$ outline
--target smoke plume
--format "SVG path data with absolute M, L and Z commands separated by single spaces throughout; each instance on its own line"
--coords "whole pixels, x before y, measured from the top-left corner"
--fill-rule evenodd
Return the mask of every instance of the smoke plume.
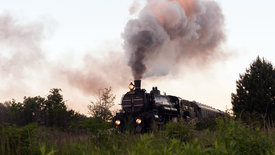
M 83 64 L 81 67 L 75 68 L 61 67 L 58 71 L 59 74 L 63 75 L 70 85 L 80 90 L 84 93 L 88 95 L 97 94 L 100 89 L 106 88 L 110 86 L 116 90 L 118 90 L 123 87 L 127 86 L 129 82 L 129 75 L 130 71 L 126 64 L 126 61 L 124 61 L 125 56 L 119 52 L 110 52 L 101 58 L 96 58 L 92 56 L 87 54 L 83 59 Z
M 50 23 L 36 21 L 28 22 L 22 22 L 13 15 L 9 13 L 4 14 L 0 14 L 0 86 L 0 101 L 4 99 L 9 99 L 13 97 L 33 94 L 37 95 L 39 91 L 47 91 L 52 88 L 62 88 L 64 92 L 75 92 L 79 91 L 83 94 L 91 96 L 92 95 L 97 95 L 99 90 L 108 87 L 112 87 L 115 91 L 120 89 L 123 86 L 127 86 L 130 79 L 129 78 L 130 69 L 127 65 L 124 54 L 121 52 L 101 52 L 101 58 L 98 58 L 90 54 L 86 54 L 81 61 L 77 57 L 77 62 L 82 61 L 81 65 L 74 65 L 74 58 L 69 54 L 61 55 L 63 56 L 52 60 L 48 59 L 49 52 L 43 50 L 42 45 L 47 35 L 47 27 Z
M 166 75 L 174 68 L 178 68 L 184 63 L 192 61 L 201 61 L 202 64 L 210 62 L 217 55 L 222 55 L 219 49 L 219 45 L 225 40 L 224 29 L 224 18 L 221 10 L 219 6 L 216 2 L 208 0 L 148 0 L 147 4 L 141 11 L 137 19 L 130 20 L 126 26 L 123 34 L 124 42 L 124 46 L 128 60 L 128 65 L 131 67 L 133 75 L 135 79 L 140 79 L 144 77 Z
M 43 35 L 44 27 L 42 23 L 37 22 L 26 24 L 19 24 L 15 18 L 8 14 L 0 15 L 0 49 L 1 47 L 0 56 L 0 74 L 1 78 L 23 78 L 26 71 L 40 66 L 40 61 L 44 59 L 44 55 L 40 47 L 41 45 L 41 40 L 43 39 Z
M 134 14 L 139 10 L 140 6 L 139 0 L 134 0 L 134 1 L 129 9 L 129 12 L 132 16 Z

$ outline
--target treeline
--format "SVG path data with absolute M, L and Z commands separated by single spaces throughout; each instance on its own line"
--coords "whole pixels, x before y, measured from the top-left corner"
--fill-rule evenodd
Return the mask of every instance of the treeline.
M 70 142 L 72 141 L 69 139 L 73 137 L 73 143 L 80 139 L 88 139 L 110 129 L 112 127 L 110 122 L 106 121 L 113 117 L 109 108 L 111 108 L 113 104 L 115 96 L 111 92 L 111 88 L 105 88 L 94 102 L 93 100 L 88 107 L 90 113 L 89 117 L 69 109 L 66 105 L 63 97 L 61 94 L 61 89 L 54 88 L 50 90 L 49 94 L 45 97 L 38 96 L 32 97 L 24 97 L 23 102 L 17 102 L 14 100 L 0 103 L 0 155 L 9 154 L 11 155 L 16 154 L 23 155 L 50 154 L 54 154 L 55 150 L 49 153 L 45 153 L 53 146 L 64 145 L 63 141 Z
M 5 103 L 0 103 L 0 124 L 14 124 L 22 126 L 32 123 L 36 123 L 39 125 L 49 127 L 58 127 L 64 129 L 70 127 L 70 125 L 79 121 L 88 119 L 87 116 L 81 114 L 73 110 L 69 110 L 65 104 L 65 102 L 61 93 L 61 89 L 54 88 L 50 90 L 49 94 L 45 98 L 40 96 L 30 97 L 24 97 L 23 103 L 14 101 L 16 100 L 9 101 L 3 102 Z

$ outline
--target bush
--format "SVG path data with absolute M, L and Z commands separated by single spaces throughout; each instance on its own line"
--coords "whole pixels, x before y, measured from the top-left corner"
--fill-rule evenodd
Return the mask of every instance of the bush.
M 216 121 L 216 117 L 208 117 L 210 118 L 205 118 L 200 121 L 196 124 L 196 130 L 200 130 L 209 129 L 211 131 L 215 130 L 216 125 L 217 125 Z
M 187 123 L 179 121 L 180 122 L 170 122 L 166 125 L 165 134 L 170 138 L 175 138 L 180 140 L 181 141 L 190 141 L 192 138 L 194 134 L 194 124 L 190 123 Z
M 38 146 L 35 142 L 35 135 L 34 131 L 37 126 L 36 124 L 30 124 L 26 126 L 21 128 L 15 125 L 4 127 L 2 125 L 1 130 L 2 134 L 1 132 L 0 142 L 2 154 L 34 154 L 38 152 L 39 150 Z
M 272 152 L 274 146 L 272 142 L 267 136 L 266 134 L 261 132 L 259 128 L 253 129 L 250 128 L 242 124 L 238 121 L 233 121 L 235 120 L 228 118 L 224 118 L 226 119 L 217 119 L 217 134 L 216 138 L 215 147 L 211 150 L 214 152 L 218 151 L 219 152 L 226 152 L 230 154 L 267 154 Z
M 99 120 L 94 118 L 90 118 L 88 119 L 82 120 L 76 123 L 73 123 L 70 128 L 70 129 L 77 130 L 88 130 L 93 133 L 97 133 L 101 131 L 107 130 L 111 128 L 111 123 L 109 122 L 103 121 L 105 120 Z
M 244 125 L 240 122 L 229 118 L 220 118 L 216 120 L 216 125 L 213 131 L 208 130 L 198 131 L 194 130 L 194 125 L 181 122 L 173 123 L 168 123 L 165 130 L 142 134 L 132 134 L 126 131 L 125 133 L 117 132 L 111 132 L 117 130 L 109 130 L 110 127 L 108 122 L 100 121 L 94 119 L 90 119 L 83 121 L 79 124 L 75 124 L 75 130 L 78 131 L 83 129 L 86 132 L 64 132 L 57 128 L 36 127 L 36 124 L 31 124 L 27 126 L 23 127 L 12 126 L 0 127 L 0 154 L 43 154 L 48 155 L 59 154 L 63 155 L 70 154 L 82 155 L 83 154 L 171 154 L 200 155 L 209 154 L 213 155 L 232 154 L 275 154 L 274 144 L 270 138 L 266 135 L 266 132 L 260 130 L 260 128 L 255 129 Z M 274 131 L 270 130 L 270 137 L 275 133 Z

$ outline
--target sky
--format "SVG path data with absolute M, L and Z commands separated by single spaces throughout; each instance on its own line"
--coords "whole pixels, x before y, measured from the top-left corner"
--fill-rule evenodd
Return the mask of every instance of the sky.
M 71 0 L 61 0 L 57 1 L 51 0 L 44 1 L 40 0 L 0 0 L 0 24 L 7 18 L 12 18 L 13 23 L 11 31 L 17 30 L 21 34 L 27 34 L 31 37 L 21 35 L 6 41 L 3 32 L 7 30 L 0 27 L 0 65 L 0 103 L 13 98 L 21 102 L 24 96 L 46 96 L 51 88 L 61 88 L 68 107 L 82 113 L 87 113 L 87 106 L 91 100 L 95 99 L 98 94 L 94 92 L 88 93 L 82 90 L 86 88 L 85 80 L 91 76 L 87 74 L 95 74 L 99 72 L 111 72 L 118 59 L 112 57 L 103 61 L 114 63 L 110 67 L 105 65 L 99 65 L 103 69 L 92 72 L 88 72 L 94 62 L 113 52 L 118 55 L 124 52 L 122 34 L 127 23 L 131 19 L 135 18 L 146 2 L 129 0 L 110 0 L 106 1 L 84 0 L 77 1 Z M 225 21 L 225 31 L 226 41 L 221 45 L 221 49 L 228 55 L 227 59 L 222 59 L 205 68 L 189 66 L 183 71 L 163 77 L 150 77 L 142 80 L 142 87 L 149 91 L 153 86 L 157 86 L 163 92 L 186 99 L 200 102 L 222 110 L 231 109 L 231 94 L 236 92 L 236 81 L 239 77 L 257 56 L 263 57 L 275 65 L 275 49 L 274 45 L 275 27 L 275 16 L 274 2 L 269 0 L 258 1 L 254 0 L 215 0 L 220 5 Z M 114 88 L 114 93 L 117 97 L 115 109 L 118 109 L 121 96 L 128 91 L 128 83 L 133 80 L 130 70 L 124 69 L 120 72 L 115 72 L 111 74 L 108 84 Z M 81 86 L 75 83 L 65 82 L 63 76 L 72 73 L 81 75 L 84 69 L 85 81 L 80 79 Z M 127 77 L 122 83 L 114 84 L 116 77 Z M 8 60 L 14 60 L 11 62 L 25 61 L 11 68 Z M 130 14 L 129 9 L 134 5 L 137 9 L 136 14 Z M 70 72 L 62 68 L 74 69 L 83 67 L 81 70 Z M 90 56 L 95 61 L 91 62 L 85 58 Z M 12 55 L 18 56 L 18 59 L 11 59 Z M 39 51 L 38 54 L 33 55 L 34 51 Z M 23 27 L 23 31 L 18 29 Z M 26 61 L 30 65 L 25 65 Z M 52 72 L 53 68 L 57 72 Z M 24 52 L 28 50 L 33 52 Z

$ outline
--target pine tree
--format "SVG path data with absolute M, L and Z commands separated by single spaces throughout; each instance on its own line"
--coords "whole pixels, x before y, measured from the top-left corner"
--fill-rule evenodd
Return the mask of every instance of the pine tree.
M 236 94 L 232 93 L 232 99 L 233 111 L 236 116 L 245 120 L 253 118 L 251 117 L 262 118 L 269 121 L 274 120 L 275 116 L 272 112 L 274 108 L 275 100 L 275 71 L 271 63 L 267 61 L 263 58 L 262 59 L 258 56 L 255 61 L 251 64 L 249 69 L 246 69 L 246 72 L 244 74 L 240 75 L 240 79 L 236 81 Z
M 60 93 L 61 89 L 60 89 L 55 88 L 50 90 L 50 94 L 47 96 L 47 100 L 45 102 L 45 106 L 44 111 L 46 115 L 46 125 L 49 126 L 56 126 L 63 127 L 67 125 L 68 118 L 70 118 L 67 115 L 67 108 L 64 101 L 63 102 L 63 97 Z

